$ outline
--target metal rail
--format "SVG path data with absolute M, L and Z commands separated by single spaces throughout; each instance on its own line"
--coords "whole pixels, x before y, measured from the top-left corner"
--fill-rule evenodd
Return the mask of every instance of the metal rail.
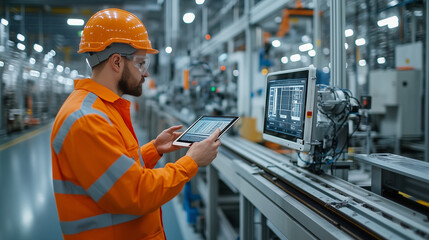
M 289 163 L 287 158 L 258 145 L 237 137 L 223 137 L 223 146 L 250 164 L 259 167 L 259 172 L 251 176 L 260 175 L 318 214 L 338 228 L 354 238 L 361 239 L 429 239 L 429 225 L 427 216 L 411 210 L 373 193 L 337 178 L 327 175 L 315 175 L 303 169 L 296 167 Z

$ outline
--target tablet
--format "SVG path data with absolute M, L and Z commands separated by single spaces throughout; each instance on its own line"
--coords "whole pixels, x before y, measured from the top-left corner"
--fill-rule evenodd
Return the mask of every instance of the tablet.
M 209 136 L 218 128 L 220 129 L 220 133 L 219 138 L 239 119 L 239 117 L 233 116 L 202 116 L 196 121 L 184 132 L 173 142 L 173 145 L 180 146 L 190 147 L 192 143 L 201 141 L 205 139 Z

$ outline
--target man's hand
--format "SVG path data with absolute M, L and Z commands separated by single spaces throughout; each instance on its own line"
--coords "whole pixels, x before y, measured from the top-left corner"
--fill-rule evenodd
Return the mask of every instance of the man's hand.
M 154 141 L 154 144 L 156 149 L 160 155 L 170 152 L 175 151 L 183 147 L 175 146 L 174 147 L 173 143 L 176 138 L 180 136 L 181 132 L 174 132 L 182 128 L 182 125 L 177 125 L 179 126 L 174 126 L 167 129 L 166 129 L 160 133 Z
M 209 137 L 202 141 L 193 143 L 189 149 L 186 155 L 190 156 L 196 163 L 199 167 L 206 166 L 210 164 L 215 158 L 216 157 L 218 152 L 218 148 L 221 144 L 220 140 L 218 138 L 220 134 L 220 130 L 216 129 L 214 133 L 212 133 Z

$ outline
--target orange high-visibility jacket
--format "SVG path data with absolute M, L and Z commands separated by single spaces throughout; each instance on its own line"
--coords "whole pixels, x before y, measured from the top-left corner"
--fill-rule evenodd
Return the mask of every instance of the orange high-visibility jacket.
M 75 80 L 75 89 L 67 99 L 57 115 L 52 131 L 51 140 L 53 183 L 58 213 L 62 232 L 65 240 L 72 239 L 165 239 L 162 223 L 161 206 L 177 195 L 183 187 L 198 171 L 198 167 L 192 158 L 185 156 L 173 163 L 169 163 L 163 168 L 153 169 L 160 157 L 152 141 L 143 146 L 139 147 L 130 119 L 130 102 L 121 98 L 110 90 L 90 79 Z

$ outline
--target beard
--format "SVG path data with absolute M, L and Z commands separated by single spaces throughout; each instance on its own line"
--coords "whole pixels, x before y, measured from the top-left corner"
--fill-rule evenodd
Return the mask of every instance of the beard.
M 142 84 L 143 84 L 145 80 L 143 76 L 142 76 L 140 81 L 138 83 L 134 84 L 131 80 L 132 77 L 128 67 L 126 65 L 118 85 L 118 89 L 124 94 L 130 95 L 133 96 L 137 96 L 137 97 L 142 95 Z

